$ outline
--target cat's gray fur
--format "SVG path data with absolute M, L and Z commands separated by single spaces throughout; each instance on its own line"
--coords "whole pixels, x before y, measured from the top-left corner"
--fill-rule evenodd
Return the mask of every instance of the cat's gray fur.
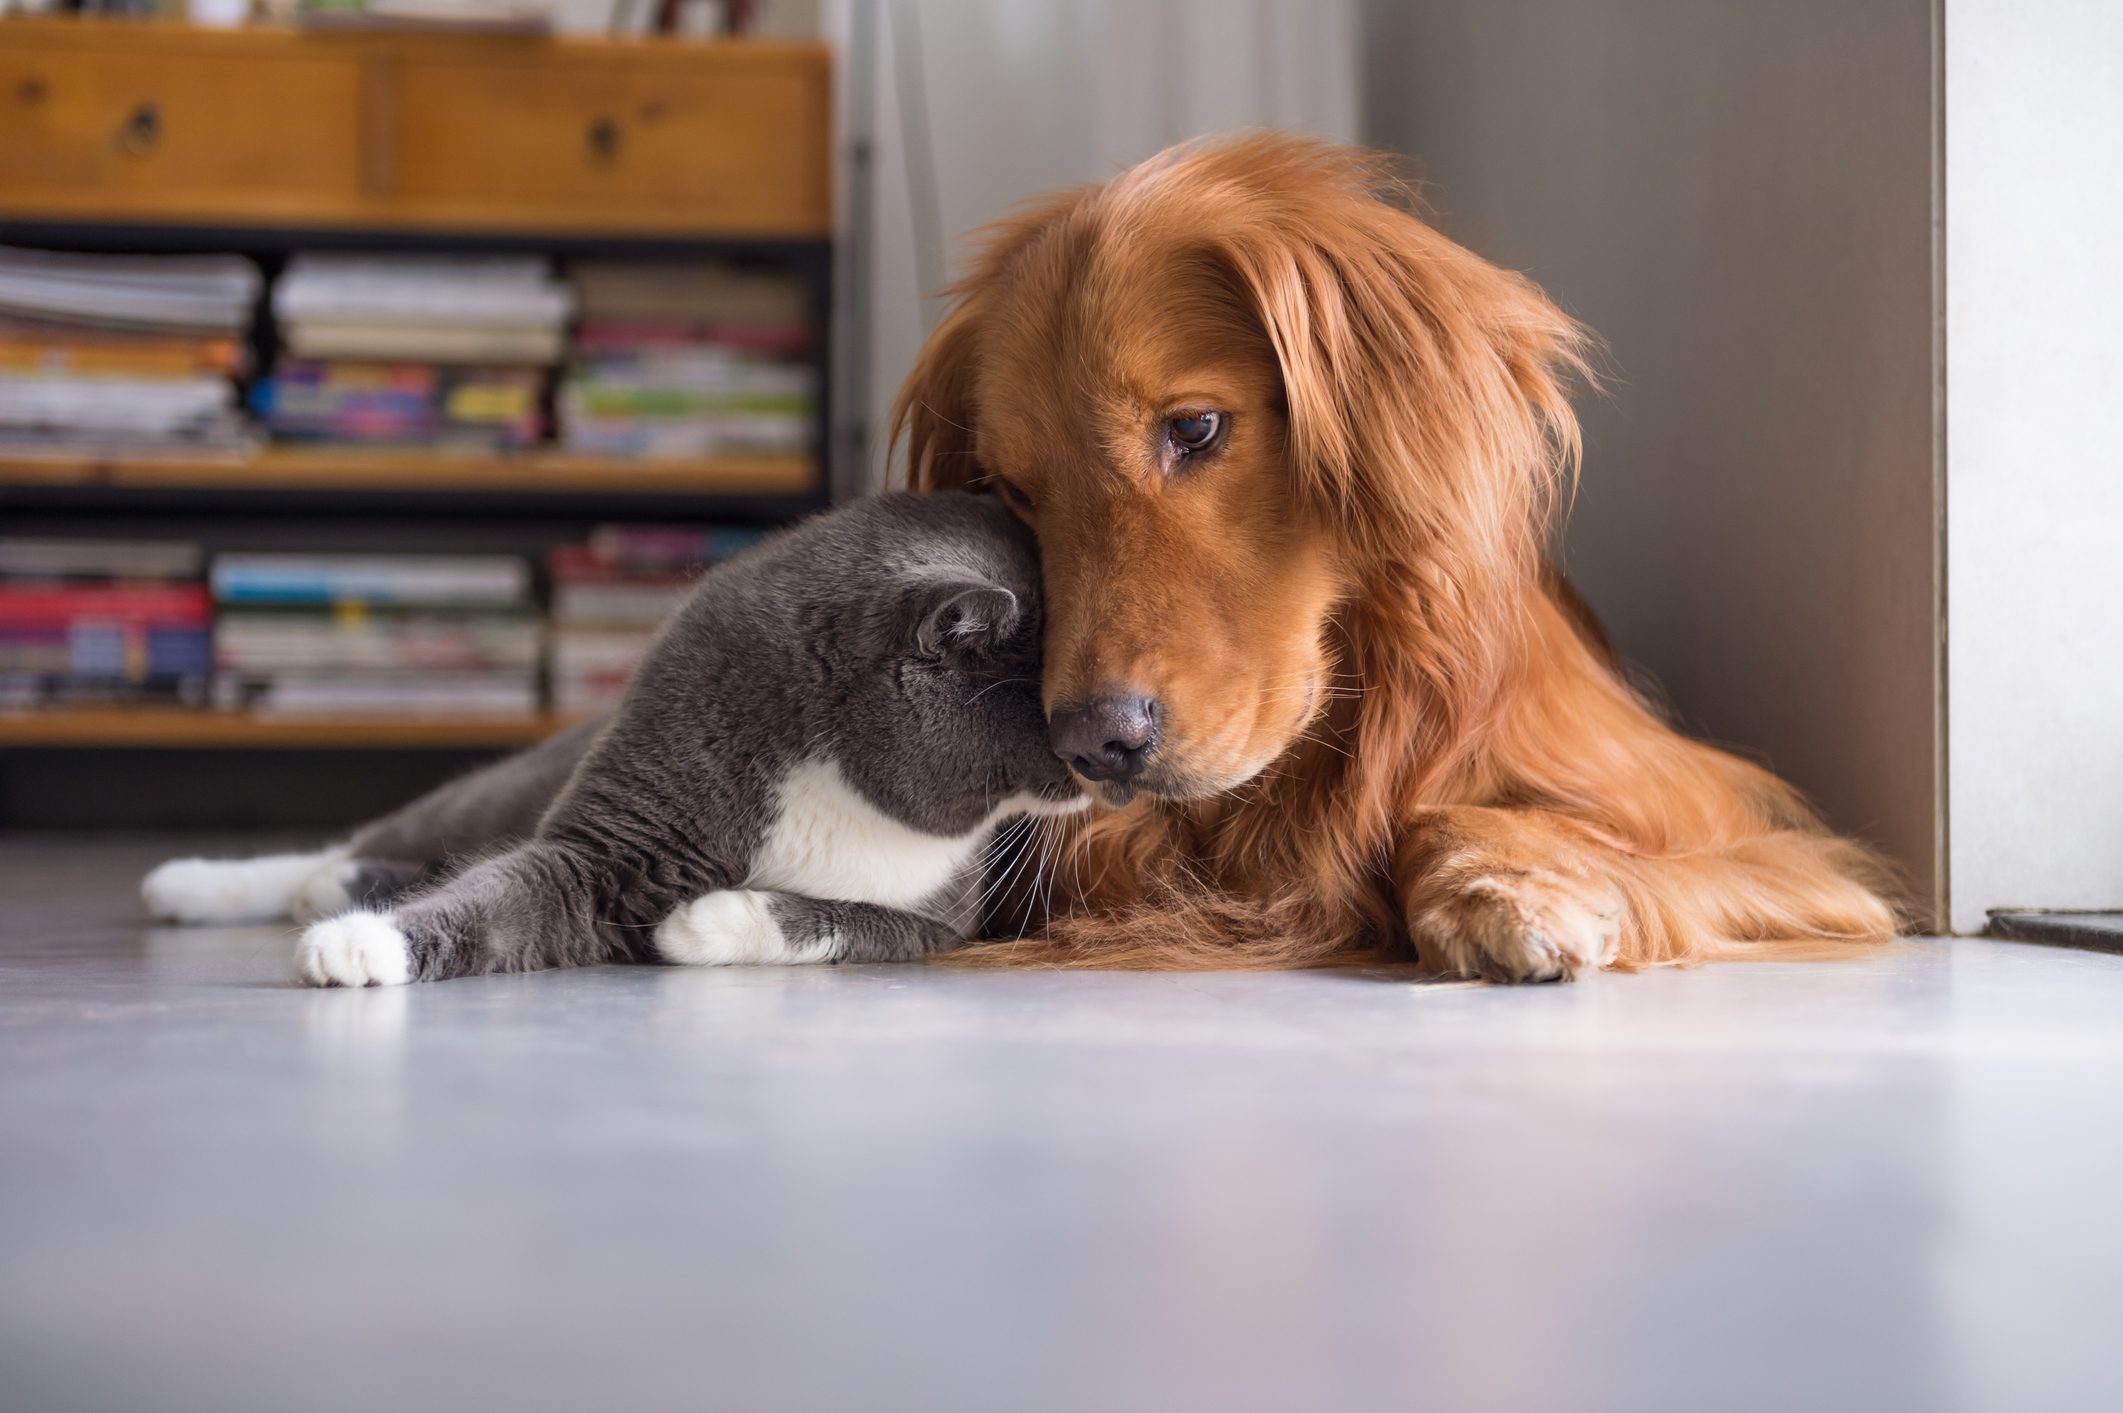
M 983 846 L 1011 814 L 1072 809 L 1082 798 L 1049 746 L 1039 691 L 1039 573 L 1030 533 L 993 500 L 958 494 L 877 496 L 784 533 L 707 576 L 664 628 L 616 713 L 460 780 L 361 830 L 327 864 L 353 899 L 390 912 L 345 916 L 313 925 L 300 947 L 298 974 L 316 984 L 354 984 L 590 964 L 611 960 L 894 960 L 960 945 L 974 921 L 971 892 Z M 925 897 L 905 897 L 907 867 L 891 878 L 896 848 L 925 868 L 946 856 L 956 861 Z M 780 953 L 702 935 L 733 924 L 776 935 Z M 825 898 L 763 886 L 781 879 L 816 880 Z M 403 939 L 403 976 L 390 954 L 389 928 Z

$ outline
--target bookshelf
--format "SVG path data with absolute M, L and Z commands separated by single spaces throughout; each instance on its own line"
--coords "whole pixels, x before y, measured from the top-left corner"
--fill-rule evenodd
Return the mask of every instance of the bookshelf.
M 187 538 L 212 548 L 505 551 L 535 557 L 605 521 L 653 517 L 769 527 L 825 504 L 832 217 L 831 66 L 824 45 L 764 41 L 608 40 L 247 28 L 225 32 L 130 19 L 0 18 L 0 244 L 84 252 L 243 253 L 272 274 L 296 252 L 534 254 L 558 259 L 723 260 L 786 269 L 803 287 L 819 388 L 810 452 L 668 460 L 574 455 L 555 450 L 496 453 L 270 445 L 240 454 L 0 455 L 0 535 Z M 90 777 L 153 777 L 171 823 L 316 823 L 298 811 L 283 819 L 191 808 L 217 791 L 216 775 L 186 776 L 184 762 L 260 750 L 307 758 L 304 787 L 358 802 L 364 776 L 389 776 L 395 793 L 431 759 L 433 771 L 542 738 L 563 719 L 278 717 L 175 707 L 60 707 L 0 716 L 0 826 L 40 823 L 34 797 L 71 769 Z M 257 341 L 269 350 L 273 336 L 262 314 Z

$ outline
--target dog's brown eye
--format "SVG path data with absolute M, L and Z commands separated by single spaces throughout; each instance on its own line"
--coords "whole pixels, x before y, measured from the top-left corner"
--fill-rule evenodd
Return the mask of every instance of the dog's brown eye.
M 1176 417 L 1169 422 L 1168 433 L 1174 445 L 1183 452 L 1193 454 L 1211 449 L 1221 437 L 1224 426 L 1223 413 L 1208 411 Z
M 1032 501 L 1026 494 L 1011 482 L 999 476 L 990 476 L 990 483 L 1004 503 L 1020 513 L 1029 513 L 1032 508 Z

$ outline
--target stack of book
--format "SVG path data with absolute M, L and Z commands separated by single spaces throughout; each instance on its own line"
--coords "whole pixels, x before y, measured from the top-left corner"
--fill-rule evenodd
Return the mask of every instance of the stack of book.
M 572 298 L 540 259 L 509 257 L 414 257 L 307 254 L 295 257 L 273 291 L 280 349 L 271 374 L 253 388 L 253 407 L 277 439 L 374 445 L 466 446 L 490 450 L 526 446 L 541 437 L 544 370 L 559 359 Z
M 0 248 L 0 451 L 69 452 L 238 449 L 247 432 L 237 406 L 233 379 L 246 371 L 247 331 L 262 280 L 255 264 L 236 256 L 118 256 L 71 254 Z
M 531 599 L 529 564 L 515 556 L 386 556 L 242 553 L 216 556 L 211 577 L 216 612 L 214 702 L 269 714 L 522 717 L 537 713 L 542 624 Z
M 198 703 L 205 699 L 209 667 L 210 600 L 200 577 L 203 559 L 199 546 L 190 543 L 0 539 L 0 703 L 12 708 L 102 702 Z
M 602 455 L 689 458 L 733 452 L 794 452 L 809 444 L 816 393 L 802 285 L 789 274 L 716 265 L 591 262 L 578 263 L 570 273 L 581 318 L 558 398 L 562 442 L 571 450 Z
M 596 528 L 587 544 L 558 546 L 550 554 L 551 602 L 550 686 L 554 711 L 575 716 L 615 707 L 661 624 L 689 592 L 695 579 L 709 564 L 724 561 L 761 537 L 759 531 L 665 526 L 605 526 Z

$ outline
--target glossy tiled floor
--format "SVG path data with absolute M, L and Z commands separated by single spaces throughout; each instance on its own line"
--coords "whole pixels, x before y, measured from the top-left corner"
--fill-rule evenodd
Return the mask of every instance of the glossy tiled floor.
M 2123 1407 L 2123 957 L 1998 942 L 1919 943 L 1852 965 L 1726 968 L 1522 990 L 1424 986 L 1386 975 L 1156 976 L 963 975 L 919 969 L 609 970 L 351 993 L 289 990 L 277 930 L 150 930 L 130 892 L 154 845 L 14 840 L 0 858 L 0 1408 L 41 1410 L 812 1409 L 878 1410 L 2055 1409 Z

